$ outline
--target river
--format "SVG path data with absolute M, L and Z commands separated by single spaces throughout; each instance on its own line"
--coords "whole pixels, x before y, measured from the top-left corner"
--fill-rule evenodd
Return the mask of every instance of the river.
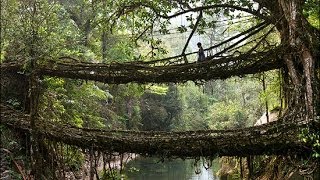
M 139 157 L 127 163 L 124 170 L 125 178 L 123 179 L 136 180 L 218 180 L 219 178 L 215 176 L 215 171 L 217 164 L 214 163 L 212 167 L 207 170 L 202 164 L 197 166 L 197 168 L 194 167 L 194 160 L 182 160 L 178 159 L 174 160 L 165 160 L 164 162 L 160 162 L 159 158 L 149 158 Z

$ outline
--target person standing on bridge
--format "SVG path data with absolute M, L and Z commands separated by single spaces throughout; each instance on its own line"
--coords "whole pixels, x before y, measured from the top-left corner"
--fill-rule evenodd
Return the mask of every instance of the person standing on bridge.
M 203 48 L 201 43 L 199 42 L 198 41 L 197 45 L 199 49 L 198 54 L 198 62 L 204 61 L 205 59 L 204 49 Z

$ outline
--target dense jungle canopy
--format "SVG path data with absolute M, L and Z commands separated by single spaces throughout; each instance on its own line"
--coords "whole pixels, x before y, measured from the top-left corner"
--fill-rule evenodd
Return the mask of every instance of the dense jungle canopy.
M 25 149 L 30 157 L 30 167 L 37 178 L 46 173 L 57 178 L 66 176 L 60 169 L 82 162 L 74 159 L 90 154 L 91 167 L 96 152 L 108 154 L 116 153 L 137 153 L 151 155 L 185 157 L 231 155 L 244 156 L 262 154 L 306 154 L 316 158 L 320 158 L 319 129 L 320 103 L 320 39 L 319 0 L 130 0 L 10 0 L 1 2 L 1 120 L 1 133 L 15 128 L 20 136 L 28 136 Z M 252 127 L 260 117 L 265 111 L 266 122 L 278 120 L 279 122 L 258 127 Z M 198 63 L 198 42 L 202 43 L 206 57 L 204 61 Z M 50 162 L 53 167 L 36 169 L 46 162 Z M 10 138 L 6 137 L 1 139 L 2 144 L 9 144 Z M 63 156 L 72 157 L 70 163 L 64 160 Z M 69 147 L 70 152 L 63 151 Z

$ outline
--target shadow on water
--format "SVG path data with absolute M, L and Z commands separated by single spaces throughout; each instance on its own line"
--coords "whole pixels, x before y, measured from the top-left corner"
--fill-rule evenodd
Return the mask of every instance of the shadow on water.
M 200 173 L 196 174 L 196 168 L 193 166 L 195 161 L 190 159 L 186 160 L 177 159 L 172 161 L 167 160 L 163 162 L 159 162 L 159 158 L 149 158 L 139 157 L 127 163 L 125 167 L 124 172 L 126 176 L 126 179 L 133 180 L 218 180 L 219 178 L 215 176 L 215 166 L 219 166 L 215 160 L 212 167 L 206 170 L 204 166 L 200 165 L 199 167 Z

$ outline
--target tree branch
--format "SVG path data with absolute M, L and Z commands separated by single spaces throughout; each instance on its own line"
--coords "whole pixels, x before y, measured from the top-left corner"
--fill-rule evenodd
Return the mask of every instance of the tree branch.
M 253 27 L 252 27 L 245 31 L 226 40 L 218 44 L 205 49 L 204 49 L 205 51 L 213 49 L 218 47 L 231 41 L 239 37 L 251 32 L 256 29 L 267 26 L 268 24 L 265 22 L 263 22 L 259 24 Z
M 160 13 L 158 9 L 156 9 L 154 5 L 152 3 L 144 2 L 137 2 L 139 3 L 135 3 L 128 5 L 123 5 L 120 12 L 124 13 L 126 12 L 130 12 L 140 7 L 150 8 L 157 16 L 165 19 L 169 19 L 174 18 L 181 15 L 191 12 L 197 12 L 211 9 L 220 8 L 226 8 L 233 9 L 241 11 L 246 12 L 262 19 L 266 21 L 267 21 L 271 20 L 266 16 L 257 11 L 250 9 L 245 8 L 238 6 L 227 4 L 217 4 L 213 5 L 203 6 L 192 8 L 188 5 L 188 9 L 175 13 L 171 15 L 165 15 Z M 179 1 L 175 1 L 179 3 L 181 2 Z M 180 5 L 184 5 L 186 4 L 182 4 Z
M 70 9 L 68 8 L 66 8 L 66 9 L 69 14 L 71 19 L 74 21 L 78 28 L 81 28 L 83 23 L 82 22 L 78 15 Z
M 200 11 L 200 13 L 197 19 L 196 23 L 193 28 L 191 33 L 190 34 L 184 47 L 182 53 L 182 55 L 184 55 L 188 45 L 193 35 L 197 28 L 202 17 L 202 11 Z
M 162 18 L 169 19 L 185 14 L 191 12 L 195 12 L 212 9 L 217 8 L 228 8 L 237 10 L 241 11 L 246 12 L 253 15 L 265 20 L 265 21 L 269 21 L 269 18 L 261 14 L 257 11 L 256 11 L 249 9 L 237 6 L 225 4 L 218 4 L 214 5 L 204 6 L 192 8 L 184 11 L 178 12 L 174 14 L 168 16 L 166 15 L 162 15 L 156 12 L 155 12 L 158 16 Z M 151 8 L 153 10 L 155 9 L 152 7 L 146 6 L 148 5 L 143 5 L 143 6 Z
M 273 10 L 276 9 L 278 5 L 277 6 L 277 1 L 275 0 L 252 0 L 257 3 L 258 3 L 260 7 L 259 7 L 260 9 L 264 7 L 265 8 L 271 11 L 275 11 Z
M 234 43 L 228 47 L 223 50 L 219 52 L 212 56 L 215 57 L 222 54 L 226 52 L 230 49 L 234 47 L 240 43 L 247 39 L 255 34 L 256 34 L 267 26 L 266 24 L 260 27 L 254 31 L 253 31 L 249 34 L 238 41 Z

